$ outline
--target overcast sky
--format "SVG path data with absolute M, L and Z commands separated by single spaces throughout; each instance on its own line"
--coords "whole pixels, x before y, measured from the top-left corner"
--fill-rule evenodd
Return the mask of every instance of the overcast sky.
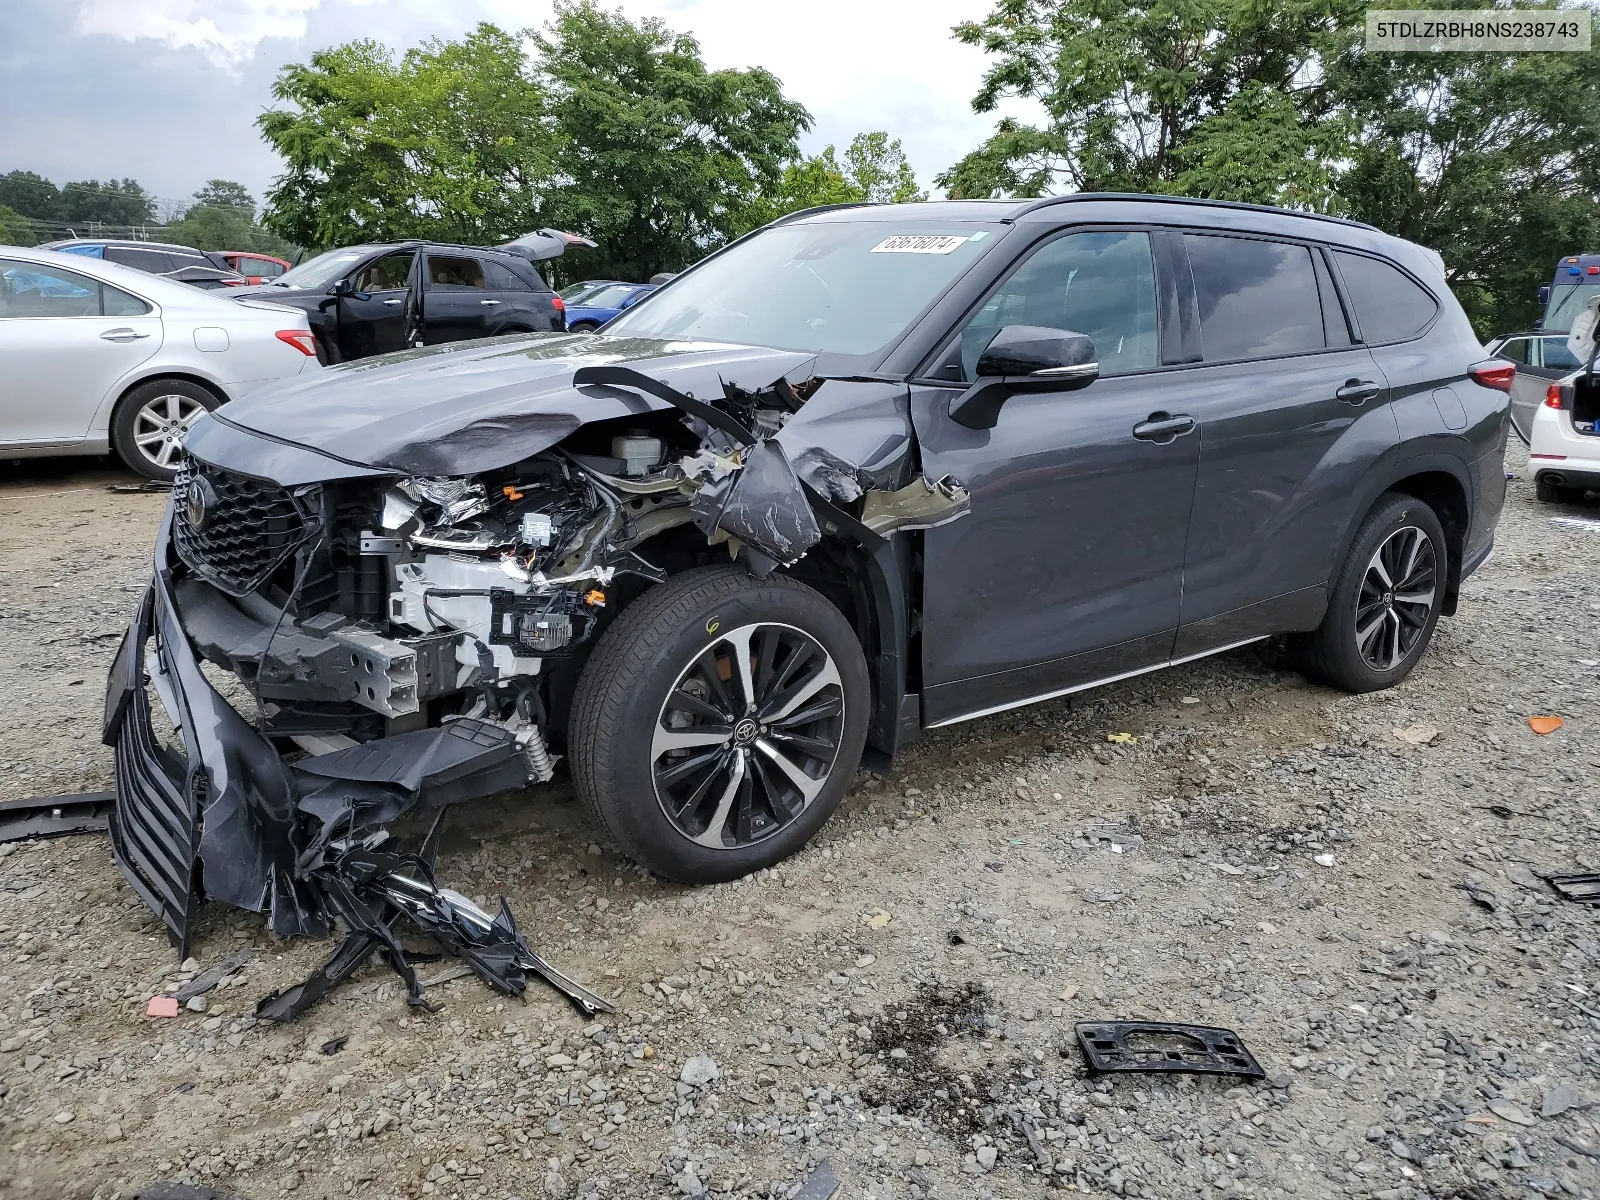
M 213 176 L 240 180 L 259 198 L 280 166 L 258 137 L 253 119 L 270 104 L 270 84 L 282 64 L 304 60 L 314 49 L 365 36 L 402 49 L 434 36 L 457 37 L 485 19 L 515 30 L 546 21 L 551 0 L 0 0 L 0 171 L 30 169 L 55 180 L 133 176 L 158 197 L 182 201 Z M 901 138 L 923 185 L 989 134 L 996 117 L 970 111 L 985 61 L 980 51 L 956 44 L 948 32 L 957 21 L 985 16 L 990 0 L 818 0 L 778 4 L 739 0 L 611 0 L 634 20 L 652 14 L 697 37 L 709 67 L 767 67 L 814 116 L 814 129 L 802 142 L 807 152 L 846 142 L 858 131 L 882 128 Z

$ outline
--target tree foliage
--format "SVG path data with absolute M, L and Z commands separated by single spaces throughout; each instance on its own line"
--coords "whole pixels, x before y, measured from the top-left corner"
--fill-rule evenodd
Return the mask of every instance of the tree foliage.
M 583 0 L 559 3 L 549 27 L 518 36 L 485 24 L 459 42 L 435 41 L 397 58 L 375 42 L 356 42 L 315 53 L 309 62 L 283 69 L 273 89 L 282 106 L 261 116 L 259 129 L 288 165 L 269 193 L 265 223 L 280 235 L 312 247 L 408 236 L 491 244 L 546 225 L 586 234 L 603 247 L 583 258 L 585 273 L 641 278 L 660 270 L 681 268 L 747 227 L 751 208 L 776 186 L 810 117 L 764 69 L 707 71 L 696 42 L 651 18 L 637 23 Z
M 16 210 L 0 204 L 0 245 L 22 246 L 26 247 L 36 245 L 40 239 L 35 235 L 31 222 Z
M 244 184 L 231 180 L 213 179 L 193 195 L 193 207 L 207 207 L 238 211 L 246 219 L 254 220 L 256 206 L 254 198 Z
M 956 39 L 985 49 L 994 59 L 973 102 L 977 112 L 992 111 L 1008 96 L 1036 100 L 1046 116 L 1038 125 L 1003 118 L 990 138 L 936 179 L 955 196 L 1035 196 L 1063 190 L 1163 192 L 1344 213 L 1441 251 L 1450 281 L 1481 334 L 1532 322 L 1535 291 L 1558 255 L 1600 244 L 1600 51 L 1582 54 L 1378 54 L 1363 49 L 1364 5 L 1348 0 L 1000 0 L 987 18 L 955 27 Z M 1443 0 L 1434 7 L 1482 7 L 1481 0 Z
M 845 151 L 842 164 L 835 147 L 829 144 L 820 154 L 797 159 L 786 166 L 777 189 L 752 211 L 750 222 L 752 226 L 801 209 L 823 205 L 847 203 L 900 203 L 927 199 L 927 193 L 918 187 L 916 177 L 898 138 L 891 141 L 884 130 L 858 133 Z
M 60 219 L 75 226 L 93 223 L 117 226 L 134 226 L 149 223 L 154 215 L 154 199 L 132 178 L 100 180 L 92 179 L 67 183 L 60 192 Z
M 53 182 L 31 171 L 13 170 L 0 177 L 0 205 L 10 209 L 23 217 L 38 221 L 56 221 L 60 215 L 60 191 Z

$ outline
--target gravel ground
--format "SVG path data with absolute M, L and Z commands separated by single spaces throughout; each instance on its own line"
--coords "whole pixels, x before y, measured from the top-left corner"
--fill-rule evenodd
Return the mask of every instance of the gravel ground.
M 189 963 L 182 965 L 93 836 L 0 848 L 0 1195 L 109 1198 L 170 1178 L 244 1197 L 787 1197 L 826 1158 L 848 1197 L 1022 1197 L 1056 1188 L 1155 1197 L 1514 1197 L 1600 1194 L 1600 912 L 1559 901 L 1531 871 L 1600 869 L 1595 810 L 1600 511 L 1538 506 L 1520 449 L 1498 548 L 1410 681 L 1387 693 L 1355 698 L 1314 687 L 1255 653 L 1237 653 L 1061 701 L 936 732 L 912 747 L 887 781 L 865 775 L 818 841 L 777 872 L 706 890 L 664 885 L 605 848 L 563 786 L 478 806 L 453 820 L 440 861 L 440 878 L 480 897 L 507 896 L 532 940 L 558 965 L 619 999 L 619 1015 L 588 1025 L 536 982 L 524 1003 L 504 1001 L 470 978 L 436 983 L 437 1014 L 407 1010 L 392 974 L 372 967 L 291 1028 L 255 1024 L 256 999 L 305 975 L 330 947 L 273 940 L 255 915 L 208 906 Z M 111 474 L 69 466 L 35 468 L 0 491 L 0 798 L 110 787 L 110 759 L 96 740 L 103 673 L 141 581 L 161 497 L 106 492 Z M 1233 1027 L 1267 1069 L 1264 1083 L 1165 1074 L 1090 1079 L 1072 1042 L 1074 1021 L 1141 1016 Z M 235 952 L 243 967 L 176 1020 L 147 1018 L 149 998 Z M 1525 718 L 1560 714 L 1565 727 L 1538 738 Z M 1551 523 L 1555 515 L 1596 519 L 1596 529 Z

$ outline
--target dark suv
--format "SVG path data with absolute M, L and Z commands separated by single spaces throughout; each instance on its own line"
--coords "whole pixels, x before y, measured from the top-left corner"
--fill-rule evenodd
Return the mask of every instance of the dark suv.
M 351 361 L 403 349 L 516 333 L 564 330 L 563 300 L 547 285 L 527 253 L 507 247 L 487 248 L 416 241 L 353 246 L 326 252 L 257 287 L 238 288 L 231 296 L 264 299 L 306 311 L 323 364 Z
M 793 854 L 835 809 L 864 753 L 877 769 L 918 733 L 1289 633 L 1308 675 L 1352 692 L 1388 687 L 1411 672 L 1467 576 L 1488 557 L 1501 504 L 1511 365 L 1485 358 L 1432 253 L 1361 224 L 1271 209 L 1138 196 L 1079 195 L 1028 202 L 951 202 L 806 211 L 756 231 L 681 274 L 597 333 L 548 334 L 397 356 L 262 389 L 199 422 L 156 549 L 155 576 L 111 675 L 105 732 L 118 760 L 115 847 L 128 874 L 179 933 L 195 903 L 198 856 L 207 894 L 273 914 L 279 931 L 313 930 L 328 889 L 370 888 L 379 868 L 349 859 L 401 812 L 549 780 L 555 751 L 565 754 L 577 789 L 621 848 L 666 877 L 725 881 Z M 181 748 L 155 748 L 146 680 L 181 730 Z M 238 677 L 237 712 L 198 670 L 202 658 Z

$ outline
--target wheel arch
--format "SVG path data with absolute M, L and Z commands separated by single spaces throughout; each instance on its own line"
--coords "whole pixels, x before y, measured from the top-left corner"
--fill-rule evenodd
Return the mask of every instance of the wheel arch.
M 1393 492 L 1411 496 L 1429 505 L 1438 517 L 1445 533 L 1449 560 L 1441 615 L 1454 615 L 1457 606 L 1464 552 L 1467 543 L 1473 509 L 1471 476 L 1463 462 L 1447 454 L 1429 454 L 1395 461 L 1384 471 L 1370 476 L 1358 503 L 1353 509 L 1343 534 L 1335 569 L 1345 561 L 1362 522 L 1385 494 Z

